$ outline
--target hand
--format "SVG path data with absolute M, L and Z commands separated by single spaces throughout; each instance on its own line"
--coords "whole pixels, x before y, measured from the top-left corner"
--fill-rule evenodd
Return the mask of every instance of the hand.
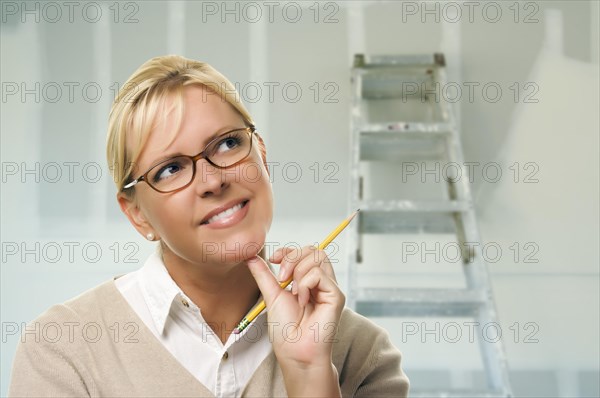
M 288 366 L 305 369 L 331 368 L 332 350 L 341 313 L 345 303 L 345 297 L 338 286 L 332 266 L 325 252 L 312 246 L 307 246 L 301 249 L 291 248 L 278 249 L 269 259 L 272 263 L 280 264 L 279 280 L 284 281 L 293 276 L 293 291 L 283 290 L 265 262 L 259 256 L 248 260 L 248 266 L 262 293 L 268 310 L 269 333 L 275 353 L 282 367 Z

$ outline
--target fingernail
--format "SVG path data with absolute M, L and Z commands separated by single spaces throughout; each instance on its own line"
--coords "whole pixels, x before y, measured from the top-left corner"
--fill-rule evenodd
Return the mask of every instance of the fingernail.
M 283 267 L 281 267 L 279 272 L 278 279 L 279 281 L 283 281 L 283 277 L 285 273 L 285 268 Z
M 251 266 L 251 264 L 253 264 L 257 262 L 257 258 L 255 257 L 253 257 L 247 260 L 247 265 Z

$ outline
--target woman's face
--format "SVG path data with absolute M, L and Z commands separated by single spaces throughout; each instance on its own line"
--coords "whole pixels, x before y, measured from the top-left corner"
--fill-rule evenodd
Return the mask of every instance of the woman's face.
M 145 183 L 136 184 L 136 203 L 123 198 L 119 199 L 122 207 L 134 225 L 145 236 L 149 231 L 164 242 L 166 256 L 168 250 L 189 263 L 223 264 L 234 265 L 257 254 L 263 246 L 272 221 L 273 197 L 270 181 L 257 147 L 257 138 L 253 137 L 252 151 L 248 157 L 239 164 L 227 169 L 216 168 L 203 159 L 196 162 L 196 174 L 190 186 L 174 193 L 159 193 Z M 180 128 L 175 139 L 169 143 L 174 127 L 174 118 L 170 115 L 163 124 L 159 124 L 152 131 L 138 159 L 136 170 L 138 175 L 152 167 L 157 161 L 182 154 L 193 155 L 200 153 L 213 138 L 233 129 L 246 127 L 242 118 L 232 106 L 214 93 L 201 86 L 189 86 L 184 89 L 185 111 Z M 220 212 L 233 208 L 235 212 L 214 217 L 214 211 Z

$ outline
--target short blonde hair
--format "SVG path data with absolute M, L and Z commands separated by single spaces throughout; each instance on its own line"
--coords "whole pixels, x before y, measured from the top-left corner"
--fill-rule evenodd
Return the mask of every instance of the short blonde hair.
M 232 106 L 242 117 L 247 125 L 254 125 L 252 118 L 241 101 L 238 93 L 231 82 L 209 64 L 173 55 L 152 58 L 139 67 L 121 88 L 112 105 L 109 120 L 107 143 L 107 159 L 110 171 L 119 192 L 132 176 L 138 158 L 152 129 L 161 117 L 163 121 L 171 111 L 175 111 L 176 125 L 172 138 L 174 139 L 180 125 L 183 114 L 183 87 L 191 85 L 203 85 Z M 266 151 L 261 137 L 257 134 L 260 154 L 266 166 Z M 173 99 L 169 109 L 165 109 L 168 99 Z M 135 190 L 125 190 L 131 196 Z M 130 147 L 126 146 L 128 142 L 133 143 Z

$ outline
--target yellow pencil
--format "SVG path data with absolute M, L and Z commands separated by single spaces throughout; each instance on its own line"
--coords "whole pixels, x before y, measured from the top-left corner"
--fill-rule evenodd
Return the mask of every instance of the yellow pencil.
M 249 312 L 233 331 L 233 334 L 240 334 L 266 307 L 266 302 L 263 300 L 249 311 Z M 332 232 L 319 244 L 318 249 L 321 250 L 325 249 L 347 226 L 358 213 L 361 209 L 358 209 L 338 225 L 334 231 Z M 293 276 L 285 281 L 279 283 L 282 288 L 286 288 L 293 280 Z

